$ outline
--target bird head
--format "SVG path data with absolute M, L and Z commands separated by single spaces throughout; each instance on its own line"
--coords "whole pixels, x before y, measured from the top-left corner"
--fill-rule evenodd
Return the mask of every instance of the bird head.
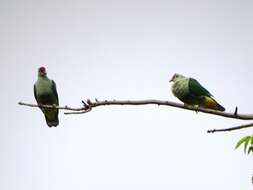
M 175 73 L 172 78 L 171 78 L 169 82 L 175 82 L 177 79 L 184 78 L 184 76 L 180 74 L 176 73 Z
M 38 75 L 41 76 L 46 76 L 47 72 L 46 74 L 46 70 L 45 67 L 40 67 L 38 70 Z

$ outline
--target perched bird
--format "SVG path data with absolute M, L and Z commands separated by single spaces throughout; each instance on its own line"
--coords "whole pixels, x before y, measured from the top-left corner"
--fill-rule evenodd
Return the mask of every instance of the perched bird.
M 53 105 L 58 106 L 59 104 L 57 91 L 55 82 L 47 77 L 47 75 L 45 67 L 40 67 L 38 70 L 38 78 L 35 84 L 34 85 L 34 95 L 36 100 L 39 105 Z M 58 109 L 42 108 L 41 109 L 43 113 L 44 113 L 47 124 L 50 127 L 54 126 L 55 127 L 59 124 L 58 115 Z
M 225 108 L 218 103 L 213 97 L 211 93 L 202 86 L 197 80 L 193 78 L 189 78 L 179 74 L 174 74 L 170 81 L 170 82 L 174 82 L 172 86 L 172 93 L 180 100 L 186 104 L 215 110 L 221 111 L 225 111 Z

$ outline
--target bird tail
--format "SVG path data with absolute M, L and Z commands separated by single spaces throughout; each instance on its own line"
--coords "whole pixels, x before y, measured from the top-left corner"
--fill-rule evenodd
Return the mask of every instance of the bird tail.
M 204 107 L 210 109 L 212 109 L 220 111 L 225 111 L 225 108 L 219 104 L 216 100 L 211 97 L 205 96 L 204 99 Z
M 48 127 L 54 127 L 52 126 L 57 127 L 59 123 L 58 115 L 54 115 L 56 116 L 52 118 L 50 118 L 45 115 L 45 117 Z

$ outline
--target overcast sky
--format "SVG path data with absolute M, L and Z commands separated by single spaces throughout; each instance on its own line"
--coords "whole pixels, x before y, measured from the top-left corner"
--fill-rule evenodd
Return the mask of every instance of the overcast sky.
M 253 113 L 252 103 L 253 91 L 251 86 L 253 79 L 253 1 L 249 0 L 131 0 L 124 1 L 116 0 L 46 0 L 42 1 L 32 0 L 0 0 L 0 56 L 1 72 L 0 79 L 1 89 L 0 166 L 0 189 L 15 190 L 67 190 L 71 189 L 106 190 L 158 190 L 177 189 L 212 190 L 217 189 L 252 190 L 251 177 L 253 171 L 252 156 L 245 156 L 242 149 L 234 151 L 234 145 L 239 138 L 252 134 L 252 128 L 234 132 L 211 134 L 206 133 L 207 129 L 230 127 L 243 124 L 247 122 L 167 107 L 147 106 L 135 106 L 98 107 L 88 114 L 67 116 L 60 112 L 60 125 L 56 128 L 48 128 L 40 109 L 17 106 L 18 101 L 36 103 L 33 94 L 33 85 L 37 78 L 37 70 L 39 66 L 46 66 L 49 76 L 56 82 L 61 105 L 80 107 L 82 99 L 143 99 L 152 98 L 180 102 L 171 94 L 169 80 L 174 73 L 179 73 L 196 78 L 215 96 L 216 100 L 230 112 L 234 111 L 235 106 L 239 106 L 239 113 Z

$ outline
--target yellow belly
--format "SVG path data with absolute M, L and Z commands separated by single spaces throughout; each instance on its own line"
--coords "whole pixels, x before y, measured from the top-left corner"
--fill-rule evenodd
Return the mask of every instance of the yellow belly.
M 203 105 L 203 107 L 207 108 L 212 109 L 218 110 L 219 108 L 218 104 L 217 103 L 213 98 L 205 96 L 203 102 L 204 100 Z

